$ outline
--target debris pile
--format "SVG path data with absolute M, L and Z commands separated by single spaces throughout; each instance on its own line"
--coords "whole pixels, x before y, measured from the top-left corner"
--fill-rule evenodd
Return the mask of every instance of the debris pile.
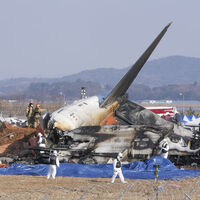
M 29 128 L 24 128 L 18 127 L 15 125 L 9 124 L 8 122 L 4 121 L 5 122 L 0 121 L 0 156 L 8 156 L 6 157 L 13 156 L 18 156 L 25 153 L 27 150 L 28 141 L 29 137 L 35 133 L 35 129 Z

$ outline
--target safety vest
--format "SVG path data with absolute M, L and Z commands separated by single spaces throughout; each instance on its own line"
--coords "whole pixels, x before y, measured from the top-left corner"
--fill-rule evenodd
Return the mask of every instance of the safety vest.
M 168 151 L 164 149 L 162 149 L 162 153 L 167 153 Z
M 42 135 L 41 138 L 38 139 L 38 144 L 46 144 L 46 141 L 45 138 Z M 41 138 L 42 138 L 42 139 Z M 40 139 L 41 139 L 41 140 Z
M 42 137 L 42 142 L 40 143 L 45 144 L 45 139 L 46 138 Z
M 116 168 L 121 168 L 121 166 L 122 166 L 120 161 L 117 159 Z
M 52 165 L 56 165 L 56 156 L 55 155 L 51 155 L 50 158 L 50 164 Z
M 167 148 L 168 144 L 164 144 L 161 146 L 163 146 L 161 151 L 163 152 L 161 153 L 167 153 L 168 151 L 169 150 L 166 150 L 166 146 Z

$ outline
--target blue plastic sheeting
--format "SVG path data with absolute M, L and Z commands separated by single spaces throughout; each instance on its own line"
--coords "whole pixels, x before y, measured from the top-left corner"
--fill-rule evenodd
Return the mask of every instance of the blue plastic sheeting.
M 158 174 L 160 179 L 180 179 L 185 178 L 196 177 L 200 176 L 200 170 L 177 169 L 169 160 L 159 157 L 154 157 L 144 162 L 138 161 L 128 164 L 123 165 L 122 170 L 125 178 L 134 179 L 155 179 L 154 171 L 155 171 L 154 165 L 160 165 Z M 89 177 L 94 178 L 101 177 L 105 177 L 110 178 L 113 174 L 113 168 L 112 164 L 81 164 L 65 163 L 61 163 L 59 168 L 57 168 L 57 176 L 70 177 Z M 32 165 L 18 164 L 14 164 L 9 167 L 4 168 L 0 168 L 0 174 L 5 175 L 43 175 L 43 176 L 47 175 L 49 166 L 45 164 Z
M 193 120 L 200 119 L 200 117 L 199 117 L 192 115 L 186 115 L 188 116 L 184 115 L 181 115 L 182 124 L 183 123 L 185 123 L 189 121 L 192 122 Z M 186 117 L 187 121 L 184 120 L 184 117 Z
M 181 117 L 182 121 L 184 117 L 187 117 L 188 121 L 192 121 L 193 118 L 196 119 L 200 118 L 193 115 L 181 115 Z

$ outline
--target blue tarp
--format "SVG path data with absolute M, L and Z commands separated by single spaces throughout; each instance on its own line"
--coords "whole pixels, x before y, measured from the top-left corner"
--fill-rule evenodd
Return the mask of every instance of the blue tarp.
M 200 119 L 200 117 L 199 117 L 192 115 L 186 115 L 188 116 L 184 115 L 181 115 L 181 119 L 183 124 L 184 124 L 189 121 L 190 122 L 192 122 L 194 120 Z M 183 120 L 186 118 L 187 121 Z
M 122 170 L 125 178 L 134 179 L 155 179 L 154 171 L 155 171 L 154 165 L 160 165 L 158 174 L 160 179 L 180 179 L 185 178 L 196 177 L 200 176 L 200 170 L 177 169 L 169 160 L 159 157 L 154 157 L 144 162 L 138 161 L 128 164 L 123 165 Z M 112 164 L 83 164 L 65 163 L 61 163 L 59 168 L 57 168 L 57 176 L 70 177 L 89 177 L 93 178 L 102 177 L 111 177 L 113 173 L 113 168 Z M 47 175 L 48 170 L 49 166 L 46 164 L 29 165 L 21 164 L 12 164 L 10 167 L 0 168 L 0 174 L 5 175 L 43 175 L 43 176 Z

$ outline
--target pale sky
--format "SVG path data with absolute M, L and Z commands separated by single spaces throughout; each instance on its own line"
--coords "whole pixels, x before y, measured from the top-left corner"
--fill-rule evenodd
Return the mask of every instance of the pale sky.
M 0 69 L 1 67 L 0 79 L 24 77 L 60 77 L 86 70 L 95 69 L 101 67 L 123 68 L 132 65 L 158 34 L 171 20 L 173 23 L 150 58 L 150 60 L 173 55 L 178 55 L 194 57 L 200 57 L 200 0 L 0 0 Z

